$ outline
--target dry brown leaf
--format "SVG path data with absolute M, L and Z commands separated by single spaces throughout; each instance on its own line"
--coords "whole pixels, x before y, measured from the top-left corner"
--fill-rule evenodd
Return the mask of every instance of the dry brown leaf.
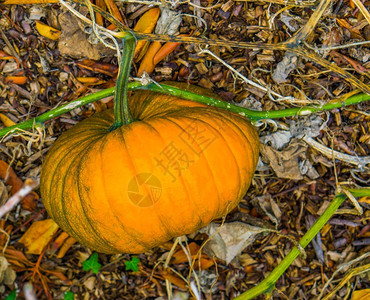
M 342 27 L 343 27 L 350 31 L 351 35 L 352 38 L 357 39 L 363 40 L 364 39 L 359 30 L 354 28 L 353 27 L 351 24 L 350 25 L 346 19 L 342 19 L 336 18 L 337 23 Z
M 118 68 L 117 66 L 109 63 L 99 62 L 89 59 L 84 59 L 76 63 L 76 65 L 82 68 L 84 68 L 92 71 L 97 73 L 101 73 L 112 77 L 116 77 L 117 76 Z
M 15 194 L 23 185 L 23 181 L 17 176 L 12 168 L 5 162 L 0 160 L 0 178 L 6 181 L 5 182 L 5 183 L 11 186 L 11 195 Z M 29 193 L 26 197 L 25 196 L 21 203 L 23 209 L 30 211 L 34 211 L 36 209 L 39 197 L 37 193 L 32 191 L 33 192 Z
M 173 284 L 182 289 L 187 290 L 187 285 L 185 281 L 169 269 L 167 268 L 160 272 L 160 275 L 165 279 L 169 281 Z
M 51 219 L 45 219 L 47 220 L 37 221 L 33 222 L 32 224 L 19 240 L 19 243 L 23 244 L 27 249 L 26 253 L 33 254 L 41 254 L 44 249 L 49 243 L 59 228 L 59 226 Z
M 17 124 L 5 115 L 1 113 L 0 114 L 0 119 L 5 126 L 8 127 L 15 125 Z
M 214 265 L 214 261 L 208 258 L 205 254 L 201 254 L 199 262 L 200 246 L 194 242 L 193 242 L 188 245 L 187 249 L 190 253 L 191 258 L 196 261 L 194 263 L 194 268 L 197 269 L 203 269 L 201 270 L 207 269 Z M 188 257 L 183 250 L 184 249 L 179 249 L 172 257 L 171 264 L 175 264 L 174 265 L 182 263 L 188 262 Z
M 77 242 L 77 240 L 72 237 L 69 237 L 64 243 L 60 249 L 58 254 L 57 257 L 58 258 L 63 258 L 66 253 L 70 248 L 71 246 Z
M 102 56 L 111 55 L 115 53 L 115 51 L 107 47 L 100 42 L 96 44 L 91 44 L 89 41 L 89 37 L 82 29 L 86 26 L 78 18 L 65 9 L 63 9 L 63 12 L 58 14 L 58 20 L 61 27 L 61 32 L 60 36 L 58 40 L 58 48 L 61 54 L 62 55 L 69 56 L 75 58 L 87 58 L 97 60 L 101 59 Z
M 330 54 L 331 56 L 335 58 L 339 58 L 346 61 L 353 66 L 353 67 L 358 73 L 363 74 L 369 72 L 369 70 L 361 65 L 361 64 L 353 59 L 350 58 L 342 54 L 335 51 L 331 51 Z
M 300 171 L 299 164 L 300 159 L 305 157 L 307 146 L 304 142 L 294 141 L 296 142 L 291 142 L 291 144 L 282 150 L 276 150 L 271 147 L 267 145 L 262 144 L 260 145 L 262 160 L 270 165 L 276 174 L 280 178 L 285 178 L 293 180 L 299 180 L 304 179 Z
M 215 256 L 220 259 L 225 261 L 227 265 L 249 245 L 254 242 L 257 234 L 261 233 L 266 232 L 266 229 L 255 226 L 253 226 L 240 222 L 233 222 L 231 223 L 227 223 L 220 226 L 218 224 L 212 223 L 202 229 L 201 228 L 201 232 L 205 232 L 208 236 L 212 236 L 212 238 L 204 247 L 204 251 L 210 256 Z
M 40 35 L 52 40 L 58 40 L 61 33 L 61 31 L 47 25 L 39 21 L 36 21 L 36 28 Z

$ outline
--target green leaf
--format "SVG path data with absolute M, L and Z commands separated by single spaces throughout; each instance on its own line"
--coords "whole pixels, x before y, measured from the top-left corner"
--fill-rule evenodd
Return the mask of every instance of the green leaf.
M 64 295 L 64 300 L 74 300 L 74 293 L 70 291 L 67 291 Z
M 88 259 L 83 262 L 83 269 L 84 271 L 88 271 L 90 270 L 95 274 L 97 274 L 99 271 L 101 267 L 101 265 L 98 261 L 98 253 L 94 252 Z
M 7 300 L 15 300 L 16 298 L 16 290 L 14 290 L 4 299 Z
M 129 261 L 125 261 L 126 271 L 131 270 L 135 272 L 135 273 L 138 272 L 138 264 L 140 261 L 140 259 L 135 256 Z

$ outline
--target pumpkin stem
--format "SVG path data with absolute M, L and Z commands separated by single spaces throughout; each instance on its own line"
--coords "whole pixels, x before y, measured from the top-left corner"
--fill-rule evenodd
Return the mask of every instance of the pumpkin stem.
M 122 41 L 124 49 L 121 60 L 119 66 L 119 71 L 117 80 L 115 88 L 114 103 L 114 122 L 110 129 L 112 131 L 117 128 L 130 123 L 134 121 L 130 111 L 128 100 L 128 82 L 130 71 L 131 63 L 133 59 L 134 51 L 136 43 L 136 37 L 130 32 L 126 32 L 126 34 L 122 37 Z

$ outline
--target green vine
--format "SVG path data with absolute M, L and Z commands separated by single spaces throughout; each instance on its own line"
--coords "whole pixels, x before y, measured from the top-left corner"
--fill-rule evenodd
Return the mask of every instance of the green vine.
M 370 95 L 361 93 L 345 98 L 339 99 L 321 106 L 309 106 L 302 108 L 293 108 L 271 111 L 255 111 L 233 104 L 218 100 L 213 98 L 182 90 L 176 87 L 165 85 L 151 83 L 147 85 L 143 85 L 138 82 L 133 82 L 126 84 L 127 91 L 132 91 L 142 89 L 158 92 L 180 97 L 189 100 L 224 109 L 236 113 L 240 114 L 252 120 L 273 119 L 294 116 L 301 116 L 342 107 L 346 107 L 352 105 L 370 100 Z M 115 95 L 116 88 L 113 87 L 82 97 L 71 102 L 49 111 L 37 117 L 6 128 L 0 129 L 0 137 L 15 133 L 18 131 L 31 130 L 36 126 L 40 126 L 46 122 L 61 115 L 88 104 L 105 98 L 110 96 Z M 126 118 L 122 117 L 123 121 Z
M 110 129 L 111 131 L 117 128 L 130 123 L 134 121 L 133 120 L 130 110 L 128 100 L 128 83 L 131 63 L 133 58 L 136 41 L 136 37 L 128 31 L 122 38 L 123 47 L 124 49 L 120 63 L 118 76 L 115 88 L 114 103 L 114 123 Z
M 320 231 L 344 201 L 346 200 L 347 196 L 344 194 L 337 194 L 325 211 L 307 232 L 299 241 L 299 247 L 295 246 L 290 252 L 270 274 L 261 282 L 256 286 L 248 290 L 233 300 L 249 300 L 254 298 L 261 294 L 271 291 L 274 288 L 277 281 L 286 270 L 301 253 L 302 249 L 304 249 Z M 365 189 L 349 189 L 348 191 L 355 197 L 363 197 L 370 196 L 370 189 L 363 188 Z

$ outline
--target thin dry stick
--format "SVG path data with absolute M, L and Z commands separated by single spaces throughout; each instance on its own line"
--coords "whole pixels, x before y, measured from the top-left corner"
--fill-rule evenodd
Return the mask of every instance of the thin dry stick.
M 4 230 L 0 228 L 0 232 L 6 236 L 6 241 L 4 246 L 3 247 L 2 252 L 2 256 L 5 256 L 5 252 L 8 245 L 10 241 L 10 235 Z
M 359 257 L 350 261 L 346 263 L 341 264 L 333 274 L 330 279 L 326 282 L 318 298 L 318 300 L 320 300 L 323 296 L 326 290 L 329 285 L 334 279 L 336 275 L 344 269 L 344 268 L 349 267 L 354 264 L 365 259 L 370 256 L 370 252 L 367 252 Z
M 370 44 L 370 41 L 363 41 L 359 42 L 356 42 L 342 45 L 332 46 L 318 47 L 314 47 L 305 42 L 306 43 L 304 43 L 307 48 L 319 53 L 322 52 L 326 52 L 332 50 L 344 49 L 347 48 L 359 46 L 363 45 Z
M 306 143 L 316 150 L 320 152 L 326 156 L 330 158 L 334 158 L 345 162 L 351 164 L 359 166 L 361 168 L 365 168 L 369 163 L 370 165 L 370 156 L 358 157 L 338 152 L 331 149 L 325 146 L 311 138 L 306 136 L 303 139 Z
M 175 252 L 177 244 L 178 245 L 180 237 L 176 238 L 174 243 L 166 259 L 163 268 L 164 266 L 164 269 L 168 268 L 168 266 L 173 255 Z M 172 299 L 172 289 L 171 282 L 167 279 L 165 280 L 167 293 L 169 299 Z
M 214 54 L 214 53 L 207 49 L 202 49 L 197 53 L 199 54 L 203 54 L 203 53 L 207 54 L 211 56 L 217 60 L 221 63 L 226 67 L 228 68 L 233 72 L 241 79 L 246 83 L 259 89 L 267 93 L 268 92 L 277 97 L 280 99 L 280 98 L 284 98 L 285 101 L 285 97 L 275 92 L 270 90 L 267 88 L 262 86 L 247 78 L 223 60 Z M 289 100 L 291 100 L 291 97 L 289 97 Z
M 22 199 L 34 189 L 38 186 L 38 182 L 31 179 L 26 179 L 25 183 L 21 189 L 17 192 L 1 207 L 0 208 L 0 218 L 1 218 L 6 214 L 12 210 Z
M 351 269 L 345 276 L 338 285 L 334 288 L 332 292 L 331 292 L 322 299 L 324 300 L 328 300 L 332 298 L 353 276 L 361 275 L 360 274 L 369 272 L 370 268 L 370 264 L 366 264 L 368 265 L 361 266 L 354 269 Z
M 287 41 L 288 44 L 298 44 L 304 41 L 313 31 L 317 24 L 321 18 L 321 17 L 330 4 L 332 0 L 322 0 L 316 8 L 308 21 L 296 34 Z

